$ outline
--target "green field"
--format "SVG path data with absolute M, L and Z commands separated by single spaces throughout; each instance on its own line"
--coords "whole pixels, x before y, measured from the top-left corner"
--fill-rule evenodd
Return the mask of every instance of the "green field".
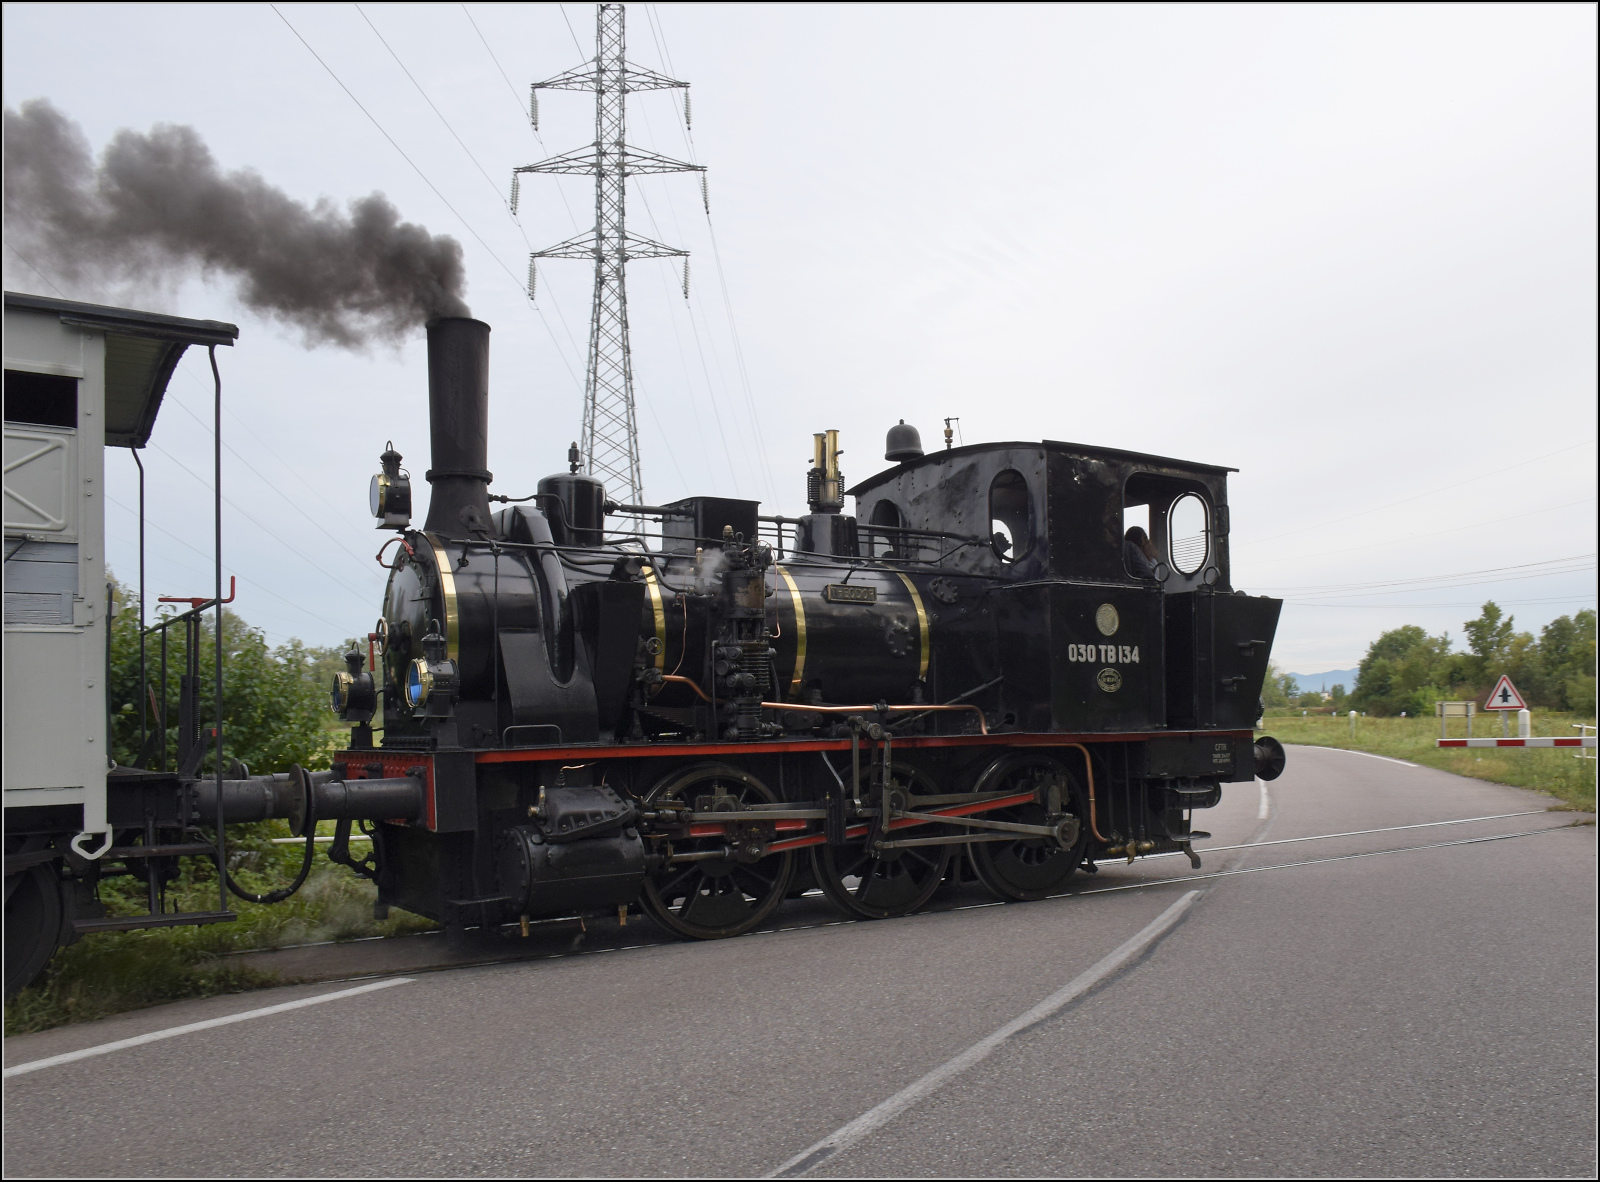
M 1441 725 L 1436 717 L 1404 718 L 1358 717 L 1354 720 L 1325 713 L 1305 713 L 1293 708 L 1269 708 L 1260 731 L 1285 743 L 1352 749 L 1402 759 L 1457 774 L 1547 793 L 1575 809 L 1595 810 L 1597 759 L 1577 757 L 1579 753 L 1569 749 L 1438 749 Z M 1582 733 L 1573 724 L 1596 720 L 1554 711 L 1533 710 L 1532 733 L 1537 736 L 1573 737 Z M 1473 722 L 1473 737 L 1501 737 L 1500 720 L 1480 714 Z M 1466 737 L 1465 719 L 1451 719 L 1449 737 Z M 1514 738 L 1516 719 L 1508 720 Z M 1597 754 L 1592 750 L 1581 752 L 1585 757 Z

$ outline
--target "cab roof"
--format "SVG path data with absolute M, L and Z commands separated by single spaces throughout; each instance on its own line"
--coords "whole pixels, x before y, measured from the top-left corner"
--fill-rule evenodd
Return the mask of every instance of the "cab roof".
M 846 495 L 858 496 L 908 471 L 958 457 L 993 451 L 1043 447 L 1047 450 L 1090 458 L 1159 465 L 1165 467 L 1220 474 L 1235 472 L 1239 469 L 1111 448 L 1060 441 L 1045 440 L 1040 442 L 1027 441 L 989 442 L 932 451 L 879 472 L 846 490 Z

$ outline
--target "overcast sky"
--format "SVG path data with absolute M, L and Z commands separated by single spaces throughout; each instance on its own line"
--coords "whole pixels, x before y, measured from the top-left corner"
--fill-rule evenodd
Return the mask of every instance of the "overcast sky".
M 963 441 L 1058 438 L 1231 465 L 1234 585 L 1287 600 L 1273 657 L 1281 668 L 1309 672 L 1354 665 L 1379 631 L 1408 623 L 1453 634 L 1492 596 L 1529 629 L 1596 602 L 1596 10 L 1594 6 L 631 6 L 629 58 L 692 83 L 692 143 L 676 91 L 630 99 L 632 142 L 709 165 L 710 222 L 690 175 L 633 181 L 630 228 L 692 251 L 690 302 L 672 261 L 631 264 L 630 303 L 646 494 L 655 501 L 704 492 L 760 498 L 770 511 L 802 512 L 812 430 L 842 429 L 848 480 L 879 470 L 885 429 L 902 416 L 936 447 L 944 416 L 959 416 Z M 593 141 L 592 96 L 544 92 L 538 138 L 523 113 L 528 86 L 593 56 L 593 6 L 423 5 L 9 5 L 4 6 L 4 103 L 44 96 L 80 124 L 97 151 L 118 128 L 192 124 L 227 169 L 249 168 L 306 202 L 385 192 L 409 219 L 462 241 L 473 313 L 492 324 L 490 461 L 498 491 L 520 496 L 563 462 L 579 423 L 592 272 L 582 261 L 544 263 L 536 307 L 523 294 L 527 254 L 592 225 L 593 192 L 582 179 L 526 178 L 516 221 L 506 207 L 511 167 Z M 238 322 L 239 345 L 223 354 L 227 571 L 241 576 L 238 610 L 272 639 L 327 644 L 370 629 L 382 597 L 366 485 L 389 438 L 417 474 L 427 467 L 426 379 L 421 339 L 364 353 L 317 347 L 243 309 L 226 282 L 184 277 L 132 291 L 88 291 L 36 272 L 7 248 L 5 287 Z M 173 383 L 149 450 L 151 593 L 202 594 L 209 585 L 209 372 L 193 350 Z M 109 452 L 109 555 L 119 578 L 136 578 L 132 459 Z

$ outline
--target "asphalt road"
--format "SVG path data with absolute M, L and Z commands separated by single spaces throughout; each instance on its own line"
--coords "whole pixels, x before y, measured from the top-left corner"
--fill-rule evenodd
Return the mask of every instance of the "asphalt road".
M 8 1176 L 400 1174 L 757 1175 L 774 1171 L 1091 970 L 1192 890 L 1201 891 L 1168 931 L 1110 976 L 814 1167 L 809 1176 L 948 1175 L 1595 1175 L 1595 827 L 1566 812 L 1533 815 L 1272 845 L 1208 855 L 1199 877 L 1180 856 L 1103 867 L 1067 898 L 1001 907 L 968 892 L 930 913 L 882 923 L 838 923 L 810 899 L 788 907 L 775 930 L 712 944 L 667 943 L 641 923 L 575 943 L 566 933 L 544 936 L 538 959 L 414 974 L 411 982 L 41 1069 L 6 1079 L 4 1169 Z M 1295 748 L 1265 812 L 1256 785 L 1232 785 L 1206 819 L 1213 848 L 1545 809 L 1547 798 L 1356 753 Z M 323 983 L 173 1005 L 6 1041 L 6 1067 L 346 987 Z

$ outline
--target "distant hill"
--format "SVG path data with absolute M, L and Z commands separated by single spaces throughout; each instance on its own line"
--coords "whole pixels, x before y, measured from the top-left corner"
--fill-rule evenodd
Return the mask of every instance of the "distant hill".
M 1358 670 L 1353 668 L 1308 674 L 1298 673 L 1290 673 L 1302 692 L 1330 692 L 1335 684 L 1342 684 L 1347 692 L 1353 691 L 1356 681 Z

